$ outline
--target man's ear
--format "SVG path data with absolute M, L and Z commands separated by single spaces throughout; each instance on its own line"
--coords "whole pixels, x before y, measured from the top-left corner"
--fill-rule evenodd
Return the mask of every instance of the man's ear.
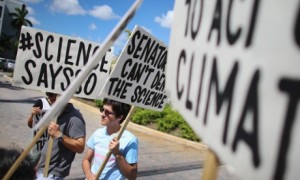
M 119 120 L 120 122 L 122 120 L 124 116 L 122 115 L 121 115 L 117 117 Z

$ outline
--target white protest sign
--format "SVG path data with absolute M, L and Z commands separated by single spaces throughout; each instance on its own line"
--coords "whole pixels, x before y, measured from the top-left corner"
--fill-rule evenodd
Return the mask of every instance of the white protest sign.
M 60 94 L 67 89 L 69 85 L 75 78 L 82 69 L 92 55 L 99 49 L 100 45 L 92 42 L 76 38 L 53 33 L 41 30 L 23 26 L 21 32 L 17 56 L 13 79 L 14 81 L 14 86 L 25 87 L 23 88 L 54 92 Z M 99 59 L 99 63 L 87 77 L 77 90 L 74 96 L 92 99 L 96 99 L 100 98 L 98 95 L 102 88 L 108 76 L 113 54 L 108 51 L 103 59 Z
M 175 4 L 174 15 L 166 72 L 166 89 L 173 105 L 180 112 L 195 131 L 211 149 L 215 152 L 222 162 L 229 165 L 241 179 L 300 179 L 300 157 L 299 153 L 300 147 L 300 113 L 299 103 L 300 94 L 300 5 L 298 0 L 285 1 L 277 0 L 228 1 L 214 0 L 197 0 L 185 1 L 177 0 Z
M 136 106 L 154 110 L 162 110 L 167 100 L 165 93 L 165 68 L 167 56 L 167 47 L 160 41 L 140 27 L 136 26 L 133 31 L 119 58 L 115 67 L 107 80 L 102 92 L 100 94 L 105 97 Z

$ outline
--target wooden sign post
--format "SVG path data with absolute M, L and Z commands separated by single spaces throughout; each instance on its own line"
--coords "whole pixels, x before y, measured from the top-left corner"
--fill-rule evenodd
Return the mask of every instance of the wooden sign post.
M 206 153 L 204 164 L 203 173 L 203 180 L 216 180 L 217 178 L 218 173 L 219 161 L 217 155 L 210 149 L 208 149 Z
M 43 174 L 44 177 L 48 177 L 49 169 L 49 168 L 51 157 L 52 150 L 53 146 L 53 142 L 54 138 L 51 136 L 50 135 L 48 142 L 47 152 L 45 161 L 45 165 L 44 169 Z M 56 122 L 55 120 L 54 122 Z
M 52 150 L 53 144 L 53 137 L 50 136 L 48 141 L 48 145 L 46 157 L 44 171 L 43 170 L 43 175 L 44 177 L 48 177 L 49 166 L 50 164 Z

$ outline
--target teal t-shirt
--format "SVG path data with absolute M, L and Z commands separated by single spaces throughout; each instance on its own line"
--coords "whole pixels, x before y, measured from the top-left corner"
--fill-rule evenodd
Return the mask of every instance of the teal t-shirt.
M 109 143 L 117 134 L 108 135 L 105 127 L 96 130 L 87 141 L 87 145 L 90 149 L 94 150 L 94 158 L 91 169 L 92 173 L 97 174 L 99 169 L 106 157 L 106 155 L 109 150 Z M 136 137 L 131 133 L 129 131 L 125 130 L 122 135 L 119 141 L 120 142 L 119 147 L 122 154 L 129 164 L 138 163 L 138 141 Z M 112 180 L 120 180 L 125 179 L 118 167 L 115 156 L 112 154 L 109 159 L 99 179 Z

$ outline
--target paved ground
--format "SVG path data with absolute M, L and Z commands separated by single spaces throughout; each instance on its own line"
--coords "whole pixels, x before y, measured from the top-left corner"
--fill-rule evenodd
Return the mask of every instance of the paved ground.
M 204 154 L 203 145 L 199 143 L 195 143 L 178 138 L 130 123 L 127 128 L 129 130 L 133 132 L 139 139 L 139 150 L 138 179 L 143 180 L 183 180 L 181 179 L 190 180 L 202 179 L 201 178 Z M 0 145 L 6 147 L 16 146 L 22 148 L 27 148 L 31 141 L 30 129 L 26 126 L 26 121 L 33 103 L 37 98 L 43 96 L 44 94 L 38 91 L 27 90 L 11 86 L 9 81 L 5 80 L 0 72 Z M 70 100 L 82 113 L 86 121 L 87 129 L 87 137 L 89 137 L 96 129 L 100 127 L 99 122 L 99 113 L 98 109 L 75 100 Z M 84 179 L 84 177 L 81 166 L 81 161 L 83 157 L 84 153 L 82 154 L 78 154 L 72 166 L 70 176 L 66 179 Z M 218 179 L 237 179 L 227 172 L 226 166 L 220 166 L 218 173 Z

